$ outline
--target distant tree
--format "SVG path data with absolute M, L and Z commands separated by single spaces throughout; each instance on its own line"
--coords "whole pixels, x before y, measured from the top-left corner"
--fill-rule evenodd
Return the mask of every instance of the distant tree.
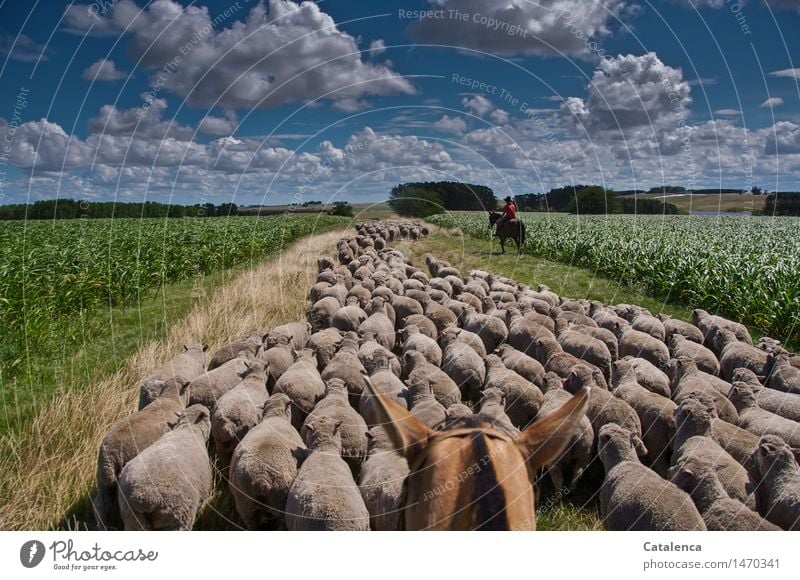
M 621 208 L 620 202 L 616 195 L 610 190 L 607 190 L 600 186 L 590 186 L 577 191 L 576 196 L 570 203 L 567 208 L 567 213 L 580 214 L 608 214 L 619 213 Z
M 404 187 L 398 186 L 391 191 L 389 203 L 390 207 L 400 215 L 408 217 L 426 217 L 442 211 L 443 207 L 442 199 L 438 192 L 422 187 Z M 410 184 L 402 184 L 405 186 Z
M 329 215 L 338 216 L 353 217 L 353 207 L 349 203 L 345 202 L 338 201 L 333 203 L 333 208 L 329 211 Z
M 447 210 L 458 211 L 483 211 L 496 208 L 497 200 L 491 188 L 481 185 L 456 182 L 443 181 L 441 182 L 421 182 L 400 184 L 392 189 L 390 193 L 390 204 L 392 199 L 419 196 L 422 191 L 428 192 L 436 195 L 431 200 L 439 199 L 442 207 Z
M 762 195 L 762 189 L 759 187 L 755 185 L 751 188 L 751 191 L 750 191 L 752 195 Z

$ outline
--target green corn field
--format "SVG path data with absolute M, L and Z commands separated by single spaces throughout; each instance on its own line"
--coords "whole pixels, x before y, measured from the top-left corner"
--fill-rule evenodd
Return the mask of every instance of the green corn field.
M 638 216 L 634 215 L 591 216 L 522 213 L 521 217 L 527 225 L 527 237 L 522 252 L 586 268 L 619 281 L 644 288 L 649 292 L 677 303 L 706 309 L 746 323 L 768 335 L 796 345 L 800 324 L 800 219 L 775 217 Z M 431 216 L 428 221 L 446 228 L 459 227 L 465 234 L 488 239 L 491 234 L 486 215 L 481 213 L 452 213 Z M 507 240 L 506 251 L 515 251 L 514 242 Z

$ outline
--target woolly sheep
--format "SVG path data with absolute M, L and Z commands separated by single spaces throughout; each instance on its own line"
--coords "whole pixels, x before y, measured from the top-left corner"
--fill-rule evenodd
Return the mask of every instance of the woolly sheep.
M 396 338 L 394 324 L 390 319 L 387 313 L 386 304 L 382 298 L 378 297 L 372 300 L 368 306 L 369 314 L 368 318 L 358 326 L 358 330 L 359 334 L 370 333 L 379 344 L 388 350 L 393 350 L 396 342 Z
M 404 483 L 409 474 L 409 467 L 405 458 L 395 451 L 394 447 L 383 427 L 375 426 L 366 434 L 369 440 L 368 455 L 359 475 L 358 484 L 361 495 L 370 515 L 370 529 L 376 531 L 393 531 L 399 529 L 399 518 L 401 513 Z
M 238 357 L 249 358 L 254 357 L 263 345 L 265 335 L 260 332 L 255 332 L 248 335 L 246 338 L 229 343 L 217 350 L 212 356 L 208 366 L 209 371 L 221 366 L 231 360 Z
M 671 380 L 672 398 L 678 405 L 688 394 L 701 393 L 712 399 L 718 416 L 723 420 L 738 425 L 738 414 L 735 408 L 726 396 L 730 389 L 730 384 L 720 379 L 699 370 L 693 360 L 686 357 L 671 360 L 669 369 L 672 376 Z
M 613 332 L 604 328 L 588 326 L 576 323 L 567 323 L 567 329 L 587 335 L 604 343 L 610 354 L 612 361 L 619 359 L 619 348 L 617 339 Z
M 360 284 L 355 284 L 349 291 L 346 298 L 345 305 L 354 305 L 363 309 L 371 298 L 371 291 Z M 363 320 L 359 320 L 355 325 L 356 328 Z M 336 325 L 335 316 L 332 321 L 332 325 Z M 366 314 L 364 312 L 364 319 L 366 318 Z M 346 312 L 341 315 L 346 316 Z M 357 315 L 354 319 L 358 317 Z
M 343 333 L 337 329 L 333 328 L 327 328 L 311 335 L 305 347 L 311 349 L 315 354 L 319 369 L 324 369 L 328 364 L 335 354 L 339 345 L 341 344 Z
M 619 355 L 622 357 L 629 355 L 635 357 L 644 358 L 662 370 L 666 368 L 670 359 L 670 354 L 666 344 L 655 338 L 649 334 L 624 326 L 618 326 L 616 332 L 619 342 Z
M 675 413 L 678 428 L 673 444 L 672 466 L 678 465 L 691 458 L 704 460 L 714 467 L 716 473 L 727 495 L 755 509 L 756 503 L 753 494 L 755 485 L 747 470 L 714 439 L 712 435 L 714 416 L 713 408 L 707 402 L 693 398 L 687 398 L 680 404 Z
M 574 489 L 577 482 L 581 477 L 591 461 L 594 442 L 594 434 L 589 417 L 583 416 L 579 428 L 574 432 L 565 450 L 561 455 L 547 470 L 555 490 L 564 489 L 565 481 L 570 488 Z M 549 373 L 549 380 L 545 381 L 545 390 L 542 404 L 536 417 L 536 421 L 543 419 L 560 409 L 572 396 L 562 388 L 561 378 L 553 373 Z
M 769 372 L 767 380 L 767 387 L 787 393 L 800 394 L 800 370 L 792 365 L 790 361 L 787 353 L 770 354 L 768 364 Z
M 703 335 L 699 328 L 687 322 L 673 318 L 668 315 L 658 313 L 657 318 L 661 321 L 664 326 L 665 332 L 665 342 L 669 341 L 673 335 L 681 335 L 691 341 L 701 344 L 703 343 Z
M 708 531 L 781 531 L 778 527 L 765 520 L 757 513 L 741 502 L 728 496 L 711 465 L 701 459 L 692 457 L 671 469 L 670 480 L 690 495 L 701 515 Z
M 483 342 L 487 353 L 492 352 L 501 344 L 506 341 L 508 334 L 508 330 L 505 324 L 498 318 L 477 312 L 472 309 L 467 309 L 461 319 L 461 326 L 465 329 L 478 335 Z
M 608 424 L 602 427 L 598 436 L 600 457 L 606 473 L 600 492 L 600 508 L 604 523 L 611 530 L 646 531 L 668 530 L 675 531 L 705 530 L 706 526 L 691 498 L 674 484 L 661 478 L 656 473 L 639 462 L 635 448 L 641 444 L 637 435 L 618 425 Z
M 635 316 L 631 322 L 631 327 L 635 330 L 646 333 L 661 342 L 665 342 L 666 338 L 666 333 L 664 325 L 658 318 L 647 314 L 640 314 Z
M 586 361 L 596 366 L 602 370 L 606 378 L 610 378 L 611 364 L 613 359 L 609 350 L 605 343 L 600 340 L 583 333 L 566 328 L 558 333 L 558 342 L 564 351 L 578 358 Z
M 786 530 L 800 530 L 800 470 L 788 444 L 776 435 L 765 435 L 760 438 L 755 453 L 755 457 L 760 477 L 759 495 L 762 500 L 762 507 L 761 512 L 767 520 Z
M 693 359 L 698 368 L 702 371 L 714 375 L 718 375 L 720 371 L 720 364 L 713 352 L 702 345 L 686 339 L 683 335 L 676 334 L 671 337 L 669 344 L 671 356 L 674 358 L 678 358 L 682 356 Z
M 314 354 L 310 349 L 304 349 L 298 352 L 298 357 L 292 366 L 278 379 L 271 394 L 284 393 L 293 401 L 292 419 L 293 426 L 299 431 L 308 415 L 325 394 L 325 385 L 317 369 Z
M 500 357 L 496 355 L 488 355 L 485 360 L 486 370 L 485 389 L 496 388 L 503 392 L 505 401 L 506 413 L 511 421 L 517 428 L 522 429 L 530 423 L 538 413 L 542 403 L 543 395 L 539 388 L 515 372 L 507 368 Z
M 175 426 L 186 402 L 188 382 L 173 378 L 163 384 L 156 400 L 142 409 L 114 423 L 104 436 L 98 452 L 97 469 L 97 481 L 98 493 L 93 504 L 99 527 L 107 528 L 118 515 L 116 497 L 117 481 L 124 466 L 140 452 L 157 441 Z
M 308 318 L 312 326 L 313 331 L 317 331 L 329 328 L 332 324 L 333 316 L 340 310 L 343 305 L 336 297 L 328 296 L 320 299 L 313 304 L 309 310 L 308 314 Z
M 765 376 L 767 364 L 767 353 L 749 344 L 739 341 L 734 333 L 729 330 L 722 328 L 717 330 L 714 340 L 714 344 L 720 355 L 719 361 L 721 378 L 730 381 L 736 368 L 748 368 L 758 375 Z
M 404 321 L 405 325 L 408 326 L 412 325 L 417 326 L 421 333 L 435 340 L 438 340 L 439 334 L 437 329 L 433 322 L 427 318 L 424 314 L 415 314 L 407 317 Z
M 498 353 L 506 367 L 520 375 L 535 385 L 542 386 L 545 374 L 544 367 L 535 359 L 517 350 L 509 344 L 503 344 L 498 349 Z
M 739 426 L 757 435 L 773 434 L 782 437 L 790 446 L 800 447 L 800 423 L 792 421 L 759 407 L 752 389 L 744 382 L 735 382 L 732 387 L 729 398 L 736 408 L 739 414 Z
M 267 380 L 267 384 L 270 389 L 273 389 L 275 384 L 284 373 L 294 364 L 295 356 L 291 337 L 286 336 L 282 336 L 277 338 L 274 346 L 262 351 L 257 358 L 265 363 L 268 373 Z
M 537 355 L 536 340 L 540 338 L 555 340 L 555 336 L 552 331 L 541 324 L 537 323 L 532 320 L 525 317 L 517 310 L 512 309 L 509 313 L 508 335 L 507 342 L 509 344 L 517 350 L 537 360 L 543 364 L 541 357 Z
M 342 457 L 349 465 L 353 474 L 357 475 L 366 456 L 367 450 L 366 424 L 364 420 L 351 406 L 348 399 L 348 390 L 343 380 L 333 378 L 326 382 L 325 395 L 315 406 L 304 422 L 300 435 L 307 443 L 309 438 L 308 426 L 323 416 L 331 418 L 341 423 L 340 431 L 342 446 Z
M 444 345 L 455 339 L 465 343 L 473 349 L 480 357 L 485 358 L 487 353 L 484 343 L 478 335 L 472 332 L 460 328 L 455 325 L 449 325 L 440 333 L 440 343 Z
M 800 422 L 800 394 L 785 393 L 769 388 L 764 388 L 760 383 L 754 373 L 748 369 L 741 368 L 734 371 L 733 382 L 744 382 L 750 386 L 754 393 L 758 406 L 763 409 L 770 411 L 785 418 L 796 422 Z
M 144 450 L 123 468 L 119 481 L 119 505 L 126 530 L 187 530 L 191 528 L 200 508 L 210 495 L 212 483 L 212 469 L 206 447 L 210 431 L 209 411 L 200 404 L 187 408 L 182 414 L 176 427 Z
M 692 321 L 695 326 L 699 328 L 704 337 L 704 345 L 714 350 L 719 355 L 720 351 L 716 349 L 715 344 L 716 335 L 719 330 L 724 329 L 733 332 L 737 339 L 747 344 L 752 345 L 753 341 L 748 331 L 744 325 L 729 320 L 720 316 L 714 315 L 710 315 L 707 311 L 700 309 L 695 309 L 692 314 Z
M 424 312 L 422 305 L 417 301 L 411 298 L 404 296 L 393 296 L 391 303 L 396 313 L 398 323 L 413 315 L 422 315 Z M 408 324 L 406 321 L 406 327 Z
M 340 423 L 326 416 L 322 416 L 305 427 L 309 430 L 308 443 L 309 453 L 290 488 L 286 505 L 286 527 L 292 531 L 320 531 L 369 530 L 370 516 L 348 466 L 341 456 L 342 445 Z
M 269 396 L 266 385 L 266 370 L 263 362 L 254 360 L 246 375 L 240 384 L 221 396 L 215 405 L 211 418 L 211 432 L 213 437 L 216 454 L 222 471 L 226 474 L 234 449 L 250 429 L 259 423 L 263 410 L 263 406 Z
M 197 377 L 189 383 L 189 405 L 201 404 L 209 409 L 213 409 L 216 402 L 222 395 L 239 384 L 249 368 L 248 362 L 242 357 L 237 357 Z
M 666 477 L 671 458 L 670 443 L 675 435 L 676 426 L 674 413 L 676 408 L 675 403 L 667 398 L 653 393 L 638 384 L 632 365 L 627 361 L 614 361 L 612 381 L 614 395 L 628 403 L 636 412 L 640 419 L 642 430 L 642 439 L 648 451 L 647 457 L 650 467 L 660 475 Z
M 384 394 L 400 405 L 407 409 L 406 390 L 406 385 L 392 372 L 387 354 L 383 352 L 376 352 L 372 360 L 366 365 L 366 369 L 370 376 L 364 376 L 365 383 L 372 384 L 376 392 Z M 359 405 L 359 412 L 366 422 L 368 426 L 372 427 L 380 422 L 376 403 L 373 396 L 365 389 L 360 398 Z
M 288 337 L 292 344 L 294 349 L 298 350 L 302 349 L 307 342 L 311 332 L 311 324 L 307 322 L 294 322 L 275 327 L 269 332 L 265 341 L 265 348 L 271 348 L 280 342 L 279 337 Z
M 654 393 L 671 398 L 670 380 L 666 373 L 656 367 L 651 363 L 645 359 L 627 356 L 622 359 L 628 361 L 633 367 L 636 376 L 636 380 L 640 385 Z
M 424 315 L 435 325 L 437 332 L 441 333 L 448 325 L 453 324 L 453 325 L 457 324 L 458 320 L 457 316 L 448 308 L 431 300 L 424 307 Z
M 396 355 L 376 342 L 372 334 L 367 333 L 360 339 L 360 343 L 358 357 L 362 364 L 366 369 L 377 353 L 387 356 L 389 360 L 390 369 L 396 376 L 400 377 L 402 369 L 401 363 Z
M 567 378 L 576 366 L 583 366 L 591 370 L 596 386 L 601 389 L 607 390 L 608 386 L 603 371 L 594 365 L 569 353 L 563 352 L 559 344 L 556 340 L 551 338 L 539 337 L 534 342 L 536 354 L 535 358 L 543 364 L 545 371 L 550 372 L 554 372 L 562 378 Z
M 428 362 L 421 353 L 414 351 L 404 354 L 404 375 L 409 385 L 418 380 L 424 380 L 429 384 L 435 399 L 446 408 L 461 401 L 461 393 L 457 385 L 444 371 Z
M 470 398 L 475 398 L 483 386 L 486 375 L 486 371 L 483 359 L 472 347 L 458 339 L 455 335 L 443 335 L 443 349 L 442 370 L 453 379 L 465 397 Z
M 403 341 L 403 354 L 414 351 L 419 352 L 432 364 L 436 366 L 441 366 L 442 362 L 442 350 L 435 340 L 421 333 L 419 328 L 414 325 L 409 325 L 404 328 L 401 333 Z
M 344 382 L 347 389 L 351 406 L 357 410 L 361 395 L 366 385 L 362 376 L 366 371 L 358 357 L 359 347 L 359 340 L 356 332 L 348 332 L 342 339 L 338 350 L 334 356 L 321 372 L 321 379 L 326 383 L 333 379 L 338 379 Z
M 291 400 L 285 395 L 280 393 L 271 396 L 265 403 L 261 422 L 251 429 L 235 449 L 231 462 L 229 484 L 237 512 L 248 529 L 278 529 L 284 521 L 284 509 L 289 489 L 297 474 L 300 465 L 305 456 L 306 445 L 291 423 Z
M 186 381 L 191 381 L 205 372 L 205 352 L 208 346 L 199 344 L 185 345 L 182 352 L 150 372 L 143 381 L 140 390 L 140 395 L 138 409 L 142 409 L 156 399 L 162 388 L 164 382 L 174 378 L 180 378 Z
M 642 430 L 641 422 L 635 410 L 626 402 L 612 395 L 609 391 L 599 388 L 592 388 L 586 415 L 589 417 L 596 437 L 602 426 L 608 423 L 613 423 L 621 426 L 641 438 Z M 572 370 L 564 386 L 566 390 L 574 395 L 585 387 L 596 387 L 596 381 L 590 369 L 584 365 L 577 365 Z M 640 448 L 642 457 L 647 454 L 646 449 L 643 444 Z
M 475 426 L 489 426 L 504 432 L 510 436 L 515 437 L 520 434 L 520 430 L 515 427 L 508 416 L 505 411 L 505 397 L 503 392 L 497 388 L 489 388 L 482 391 L 482 396 L 479 402 L 479 412 L 474 416 Z
M 407 382 L 408 386 L 406 398 L 408 403 L 411 414 L 428 426 L 434 428 L 445 422 L 446 418 L 445 406 L 438 402 L 434 396 L 430 382 L 422 374 L 417 374 Z

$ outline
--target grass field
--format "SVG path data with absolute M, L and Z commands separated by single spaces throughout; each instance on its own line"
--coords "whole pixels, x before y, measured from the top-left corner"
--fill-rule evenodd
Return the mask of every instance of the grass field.
M 244 217 L 204 219 L 175 219 L 63 220 L 55 222 L 3 222 L 0 228 L 0 319 L 5 331 L 0 338 L 0 433 L 14 437 L 14 431 L 34 416 L 42 403 L 95 371 L 113 371 L 121 359 L 152 337 L 161 334 L 190 309 L 198 297 L 227 280 L 223 272 L 258 264 L 270 253 L 279 251 L 295 240 L 309 234 L 347 225 L 351 220 L 323 215 L 266 218 Z
M 755 210 L 762 210 L 767 196 L 762 195 L 758 196 L 749 194 L 725 194 L 667 195 L 666 197 L 662 194 L 643 194 L 640 198 L 651 199 L 658 199 L 670 203 L 687 212 L 695 211 L 712 212 L 729 212 L 734 213 L 751 212 Z

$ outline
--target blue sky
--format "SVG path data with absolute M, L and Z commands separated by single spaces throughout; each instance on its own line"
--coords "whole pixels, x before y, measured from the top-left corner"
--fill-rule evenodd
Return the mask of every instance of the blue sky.
M 99 0 L 93 2 L 3 2 L 0 9 L 0 204 L 47 198 L 236 202 L 242 204 L 319 200 L 381 201 L 401 181 L 452 179 L 488 184 L 499 194 L 539 191 L 571 183 L 601 183 L 617 189 L 646 188 L 665 183 L 696 187 L 761 187 L 770 191 L 800 189 L 800 2 L 796 0 L 513 0 L 504 4 L 473 0 L 266 2 L 247 1 Z

